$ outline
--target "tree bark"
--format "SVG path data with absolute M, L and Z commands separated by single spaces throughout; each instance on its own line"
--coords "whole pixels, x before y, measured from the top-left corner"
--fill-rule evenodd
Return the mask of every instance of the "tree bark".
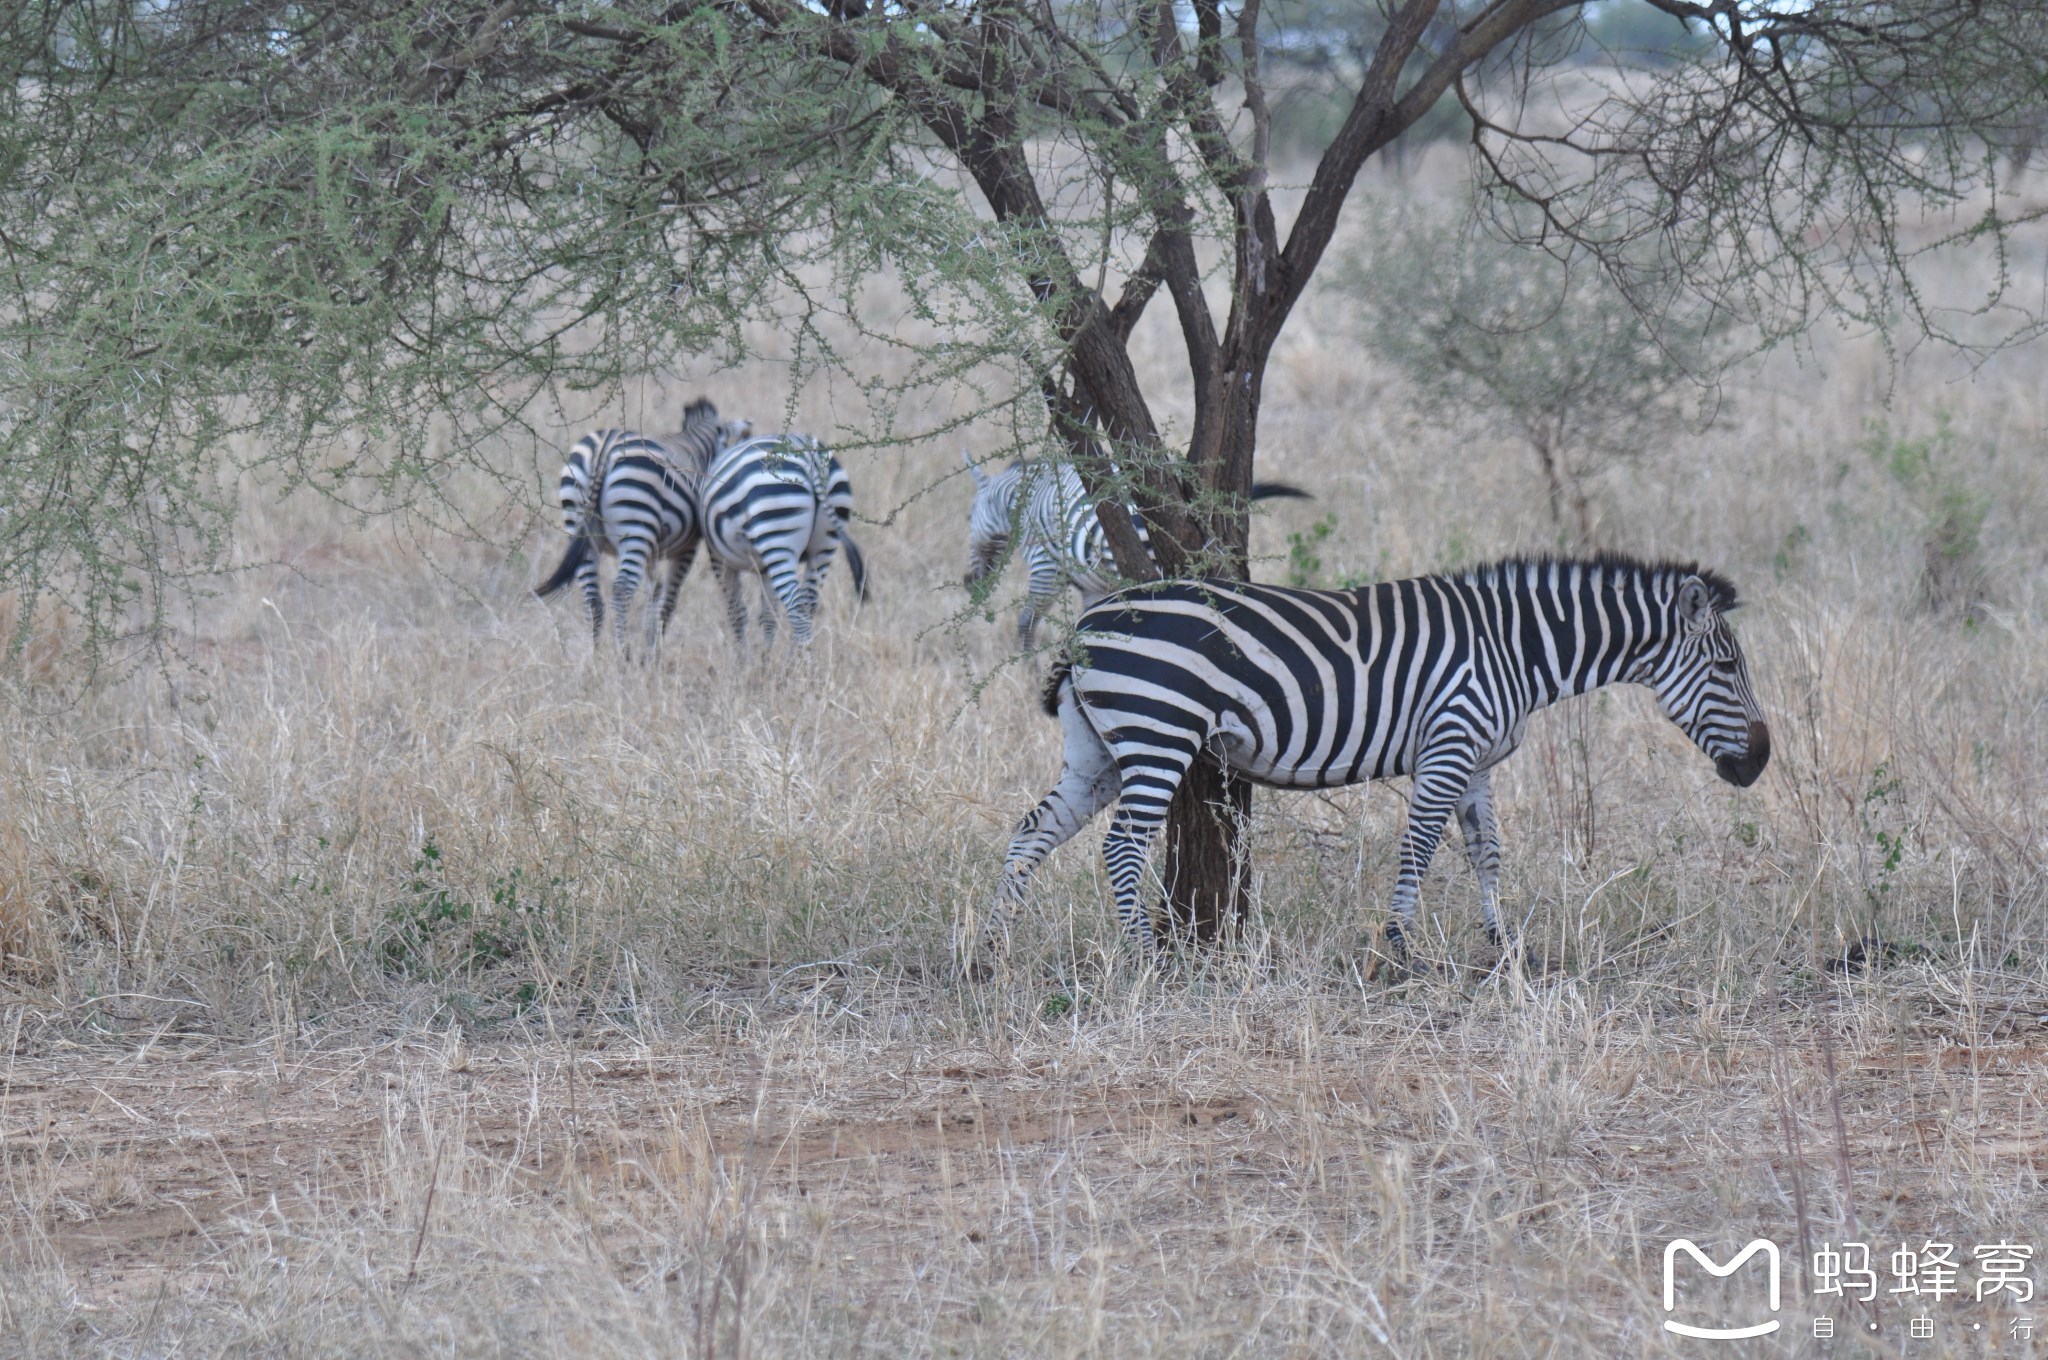
M 1217 763 L 1206 757 L 1196 761 L 1170 804 L 1161 857 L 1168 928 L 1174 939 L 1203 946 L 1240 937 L 1249 917 L 1250 902 L 1241 844 L 1243 826 L 1251 810 L 1251 786 L 1243 779 L 1227 777 Z

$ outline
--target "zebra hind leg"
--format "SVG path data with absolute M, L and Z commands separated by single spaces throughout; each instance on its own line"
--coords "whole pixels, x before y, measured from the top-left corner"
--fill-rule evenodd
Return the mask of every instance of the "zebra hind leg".
M 612 602 L 614 631 L 619 651 L 629 660 L 631 655 L 627 635 L 627 621 L 631 605 L 646 573 L 651 544 L 636 538 L 621 544 L 619 566 L 612 585 Z
M 1062 692 L 1058 714 L 1065 737 L 1062 774 L 1055 786 L 1019 823 L 1008 846 L 996 900 L 981 933 L 970 972 L 983 978 L 991 974 L 993 963 L 1006 954 L 1014 924 L 1034 872 L 1054 849 L 1069 840 L 1115 798 L 1120 783 L 1111 754 L 1067 689 Z
M 693 537 L 682 547 L 671 553 L 668 559 L 669 570 L 660 602 L 658 628 L 664 636 L 677 606 L 682 585 L 693 564 L 697 549 L 697 540 Z
M 760 577 L 760 582 L 762 598 L 758 618 L 758 623 L 763 641 L 763 651 L 771 650 L 779 631 L 781 619 L 781 607 L 765 577 Z
M 1415 927 L 1422 880 L 1438 848 L 1449 817 L 1472 783 L 1474 762 L 1470 753 L 1459 746 L 1425 751 L 1416 768 L 1409 803 L 1407 823 L 1400 842 L 1400 866 L 1385 935 L 1386 950 L 1397 970 L 1409 971 L 1408 935 Z
M 747 607 L 744 594 L 746 573 L 714 557 L 712 565 L 715 578 L 726 601 L 728 622 L 738 648 L 744 654 L 747 626 Z
M 1038 613 L 1029 601 L 1019 608 L 1017 619 L 1016 632 L 1018 651 L 1026 653 L 1030 652 L 1034 647 L 1038 620 Z
M 1141 955 L 1149 955 L 1158 941 L 1151 914 L 1141 896 L 1152 849 L 1167 818 L 1167 808 L 1178 782 L 1161 792 L 1149 780 L 1138 796 L 1126 782 L 1103 842 L 1103 855 L 1115 902 L 1119 924 L 1127 938 Z
M 1484 928 L 1490 941 L 1503 946 L 1505 936 L 1513 934 L 1512 929 L 1504 929 L 1498 909 L 1500 852 L 1497 823 L 1491 799 L 1489 771 L 1477 773 L 1455 807 L 1463 838 L 1466 853 L 1480 887 Z
M 577 567 L 575 577 L 583 595 L 591 625 L 594 648 L 601 645 L 603 633 L 604 606 L 598 570 L 599 554 L 593 551 Z
M 648 662 L 652 662 L 657 658 L 660 639 L 671 607 L 671 599 L 679 582 L 672 562 L 668 564 L 665 574 L 661 572 L 661 563 L 657 561 L 654 574 L 650 578 L 651 594 L 646 611 L 644 638 Z
M 815 587 L 803 577 L 794 561 L 771 565 L 766 578 L 773 595 L 779 602 L 790 623 L 793 638 L 799 646 L 808 646 L 813 636 L 813 615 L 816 596 Z

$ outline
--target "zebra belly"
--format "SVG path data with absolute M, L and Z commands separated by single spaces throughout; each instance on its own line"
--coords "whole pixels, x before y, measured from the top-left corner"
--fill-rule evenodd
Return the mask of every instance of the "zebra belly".
M 1351 762 L 1289 766 L 1273 760 L 1271 751 L 1263 751 L 1240 730 L 1232 732 L 1232 725 L 1219 723 L 1217 734 L 1212 740 L 1210 749 L 1219 756 L 1230 773 L 1262 786 L 1285 789 L 1307 789 L 1340 787 L 1408 773 L 1403 762 L 1397 757 L 1390 758 L 1389 767 L 1376 772 L 1369 761 L 1354 774 Z

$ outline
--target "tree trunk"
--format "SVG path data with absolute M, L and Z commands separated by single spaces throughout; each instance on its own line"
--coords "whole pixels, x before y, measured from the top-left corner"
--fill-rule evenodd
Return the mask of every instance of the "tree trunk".
M 1170 804 L 1161 860 L 1168 929 L 1177 941 L 1205 945 L 1240 937 L 1248 921 L 1250 904 L 1240 836 L 1251 807 L 1251 785 L 1244 780 L 1227 778 L 1217 763 L 1205 757 L 1196 761 Z

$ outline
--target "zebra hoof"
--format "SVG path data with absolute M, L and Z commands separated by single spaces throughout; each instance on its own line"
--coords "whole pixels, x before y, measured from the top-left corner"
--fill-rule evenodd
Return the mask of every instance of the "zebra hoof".
M 1502 945 L 1500 957 L 1493 971 L 1502 974 L 1519 971 L 1524 978 L 1531 979 L 1549 978 L 1562 973 L 1561 965 L 1541 951 L 1528 948 L 1513 942 Z
M 1506 933 L 1490 925 L 1486 930 L 1487 940 L 1501 953 L 1493 969 L 1493 973 L 1504 973 L 1518 969 L 1525 978 L 1548 977 L 1561 971 L 1560 965 L 1541 951 L 1527 945 L 1521 937 Z
M 975 985 L 985 985 L 995 980 L 999 965 L 1003 960 L 985 947 L 972 952 L 958 955 L 956 968 L 959 979 L 964 983 Z
M 1429 970 L 1427 964 L 1415 958 L 1399 930 L 1389 927 L 1369 949 L 1363 976 L 1368 983 L 1383 980 L 1392 983 L 1412 979 L 1426 974 Z

